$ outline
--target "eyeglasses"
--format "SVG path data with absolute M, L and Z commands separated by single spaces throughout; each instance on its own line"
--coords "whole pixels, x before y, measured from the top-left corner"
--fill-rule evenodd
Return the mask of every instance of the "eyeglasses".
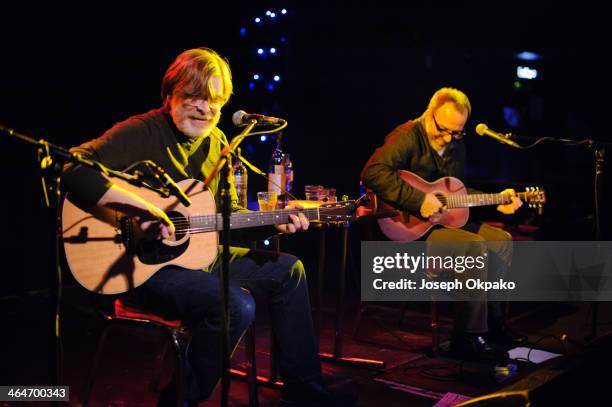
M 203 96 L 186 91 L 176 91 L 174 94 L 181 99 L 184 105 L 189 108 L 195 109 L 196 105 L 203 101 L 207 101 L 209 105 L 214 107 L 219 108 L 223 107 L 227 101 L 223 98 L 219 96 L 214 99 L 210 99 Z
M 432 117 L 437 130 L 440 133 L 444 133 L 449 135 L 453 137 L 454 139 L 459 140 L 463 138 L 466 134 L 467 133 L 463 130 L 454 130 L 448 129 L 439 125 L 436 120 L 434 115 L 432 113 Z

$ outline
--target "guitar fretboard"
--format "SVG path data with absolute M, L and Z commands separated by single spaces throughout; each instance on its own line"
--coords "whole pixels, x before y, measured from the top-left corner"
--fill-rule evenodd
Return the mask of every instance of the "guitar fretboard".
M 266 211 L 232 213 L 230 219 L 230 229 L 235 229 L 288 223 L 290 219 L 289 215 L 294 214 L 303 213 L 308 220 L 320 220 L 319 208 L 298 209 Z M 209 232 L 218 231 L 223 229 L 223 221 L 222 214 L 216 212 L 216 214 L 196 216 L 191 216 L 188 218 L 189 224 L 189 230 L 191 233 L 198 232 Z
M 444 205 L 449 209 L 493 205 L 507 204 L 511 202 L 511 197 L 507 194 L 462 194 L 458 195 L 450 195 L 439 198 Z M 520 199 L 525 200 L 526 198 L 526 194 L 522 192 L 516 194 Z

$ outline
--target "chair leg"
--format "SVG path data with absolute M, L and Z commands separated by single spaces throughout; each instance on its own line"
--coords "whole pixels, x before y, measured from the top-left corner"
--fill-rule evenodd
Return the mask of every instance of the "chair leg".
M 440 351 L 440 336 L 438 315 L 437 304 L 435 300 L 431 300 L 431 321 L 432 343 L 432 351 L 433 355 L 439 355 Z
M 257 373 L 256 358 L 255 329 L 254 323 L 248 329 L 246 333 L 246 349 L 248 364 L 249 362 L 248 379 L 249 407 L 258 407 Z
M 269 377 L 270 383 L 274 383 L 278 381 L 279 377 L 279 372 L 277 352 L 275 344 L 275 339 L 274 334 L 271 329 L 270 334 L 270 345 L 269 364 L 270 362 Z
M 100 359 L 105 343 L 108 332 L 112 325 L 108 324 L 104 328 L 99 338 L 96 350 L 85 388 L 82 393 L 81 400 L 83 407 L 87 406 L 91 392 L 92 391 L 95 379 L 99 365 Z
M 174 330 L 167 331 L 169 335 L 175 351 L 176 357 L 175 377 L 176 385 L 176 403 L 177 407 L 183 407 L 185 399 L 184 388 L 184 374 L 183 370 L 186 362 L 185 348 L 183 345 L 181 336 L 180 331 Z

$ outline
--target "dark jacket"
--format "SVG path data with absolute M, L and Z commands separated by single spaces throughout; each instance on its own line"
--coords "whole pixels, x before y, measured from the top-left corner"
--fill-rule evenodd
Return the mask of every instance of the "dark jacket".
M 465 146 L 462 140 L 455 140 L 447 146 L 442 157 L 430 146 L 425 129 L 424 119 L 420 118 L 405 123 L 394 129 L 386 138 L 384 144 L 375 151 L 366 164 L 361 174 L 361 178 L 365 186 L 373 191 L 379 197 L 400 210 L 418 212 L 424 200 L 425 194 L 405 183 L 397 174 L 397 170 L 406 170 L 414 173 L 431 183 L 444 176 L 452 176 L 463 180 L 464 176 L 465 152 Z

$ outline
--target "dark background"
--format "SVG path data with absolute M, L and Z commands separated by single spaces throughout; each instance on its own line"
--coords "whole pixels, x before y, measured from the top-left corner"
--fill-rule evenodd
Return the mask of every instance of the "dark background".
M 560 7 L 552 4 L 506 4 L 473 11 L 459 6 L 417 7 L 408 3 L 318 3 L 314 2 L 207 5 L 203 3 L 143 9 L 102 7 L 92 9 L 4 10 L 0 31 L 0 123 L 32 137 L 68 147 L 100 135 L 117 121 L 160 105 L 159 87 L 164 71 L 178 53 L 192 47 L 209 46 L 228 58 L 234 73 L 235 93 L 225 111 L 221 126 L 230 138 L 239 132 L 227 119 L 238 109 L 284 117 L 290 122 L 283 138 L 283 150 L 291 153 L 296 173 L 296 193 L 301 196 L 304 184 L 324 184 L 354 198 L 358 193 L 359 174 L 366 160 L 394 127 L 422 113 L 435 89 L 449 85 L 465 91 L 472 101 L 473 115 L 468 124 L 468 182 L 481 189 L 496 193 L 508 186 L 540 185 L 546 189 L 548 201 L 544 214 L 538 218 L 527 209 L 505 220 L 509 223 L 533 223 L 542 226 L 543 238 L 550 240 L 587 240 L 593 238 L 593 150 L 545 143 L 527 151 L 516 151 L 474 134 L 474 126 L 482 121 L 494 130 L 528 136 L 610 141 L 610 129 L 609 30 L 603 10 L 584 4 Z M 4 256 L 17 260 L 1 274 L 0 295 L 13 295 L 50 286 L 53 278 L 53 214 L 44 208 L 34 147 L 1 135 Z M 540 53 L 542 59 L 528 65 L 539 69 L 539 77 L 516 88 L 516 54 L 524 49 Z M 245 155 L 265 171 L 275 141 L 254 139 L 244 143 Z M 273 92 L 266 91 L 263 80 L 248 89 L 254 73 L 282 75 Z M 521 125 L 513 129 L 504 119 L 503 106 L 515 106 L 521 113 Z M 288 14 L 273 21 L 265 18 L 266 5 L 271 9 L 287 8 Z M 250 198 L 266 184 L 251 173 L 249 183 Z M 255 52 L 259 46 L 277 46 L 278 54 L 260 58 Z M 474 217 L 496 219 L 492 209 L 474 210 Z M 603 238 L 609 237 L 607 213 L 602 213 Z M 610 183 L 604 183 L 603 212 L 609 199 Z M 254 16 L 262 16 L 264 23 L 256 26 Z

